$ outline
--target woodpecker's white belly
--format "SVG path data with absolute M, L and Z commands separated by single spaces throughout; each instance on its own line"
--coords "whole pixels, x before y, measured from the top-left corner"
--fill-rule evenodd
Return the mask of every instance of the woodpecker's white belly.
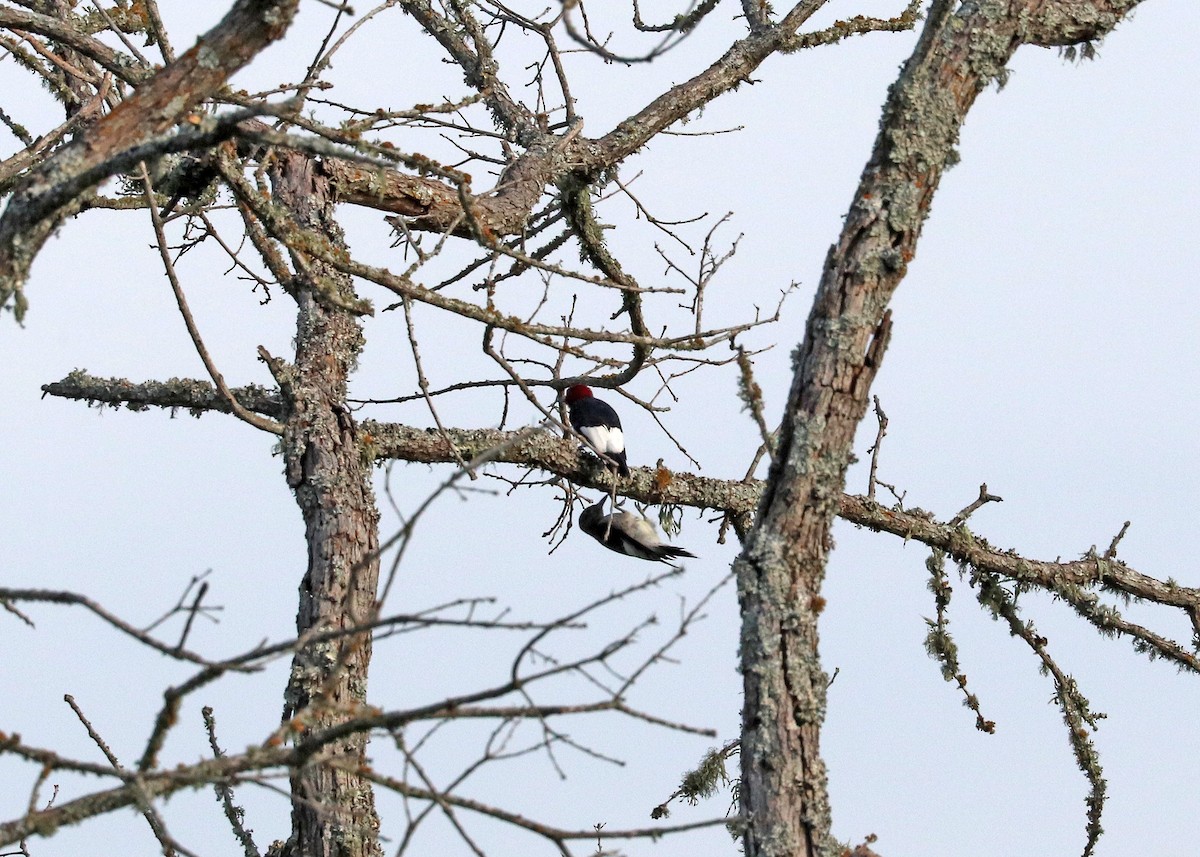
M 625 451 L 625 446 L 622 429 L 615 427 L 597 425 L 593 426 L 583 426 L 579 430 L 582 435 L 587 438 L 594 448 L 601 453 L 621 453 Z

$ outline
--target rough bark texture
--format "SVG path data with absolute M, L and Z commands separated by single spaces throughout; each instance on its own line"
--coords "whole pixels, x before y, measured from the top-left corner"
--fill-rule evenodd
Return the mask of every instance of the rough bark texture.
M 519 235 L 545 189 L 575 173 L 583 184 L 590 183 L 647 144 L 657 134 L 745 81 L 769 57 L 785 47 L 811 46 L 795 33 L 823 4 L 815 1 L 798 5 L 779 22 L 738 40 L 716 61 L 692 78 L 668 90 L 598 140 L 577 136 L 581 125 L 559 135 L 538 130 L 532 113 L 512 100 L 494 79 L 477 78 L 476 84 L 488 87 L 488 102 L 500 125 L 511 129 L 526 151 L 505 169 L 493 190 L 472 199 L 472 219 L 490 237 Z M 345 201 L 405 215 L 407 228 L 472 236 L 457 190 L 434 180 L 388 173 L 375 174 L 343 163 L 332 171 L 341 198 Z M 436 17 L 425 0 L 406 0 L 403 4 L 469 73 L 479 68 L 479 59 L 456 32 L 436 23 Z M 911 20 L 901 17 L 895 29 L 911 27 Z
M 191 49 L 153 76 L 109 114 L 31 173 L 11 198 L 0 220 L 0 308 L 15 294 L 17 317 L 23 315 L 23 287 L 34 259 L 53 230 L 85 200 L 88 192 L 115 172 L 111 165 L 121 152 L 131 150 L 176 126 L 194 106 L 215 93 L 230 77 L 269 44 L 283 36 L 294 16 L 299 0 L 239 0 L 217 26 L 202 36 Z
M 1186 610 L 1200 632 L 1200 589 L 1153 578 L 1109 557 L 1091 556 L 1074 561 L 1039 561 L 993 546 L 963 526 L 937 521 L 930 513 L 885 507 L 863 495 L 841 494 L 838 516 L 850 523 L 943 550 L 954 561 L 1009 578 L 1034 583 L 1055 590 L 1065 587 L 1090 587 L 1101 583 L 1130 596 Z M 488 429 L 424 428 L 366 420 L 358 426 L 358 440 L 363 455 L 375 460 L 451 464 L 484 456 L 490 462 L 510 463 L 541 470 L 588 488 L 608 490 L 612 472 L 574 441 L 543 431 L 528 433 Z M 42 390 L 49 395 L 140 410 L 156 407 L 230 413 L 229 405 L 209 382 L 183 379 L 135 384 L 123 379 L 101 379 L 76 370 L 61 381 L 43 385 Z M 669 504 L 741 514 L 750 514 L 757 508 L 765 483 L 759 480 L 729 480 L 635 466 L 619 486 L 620 495 L 643 503 Z M 253 385 L 232 390 L 245 408 L 277 418 L 283 411 L 278 394 Z
M 133 57 L 110 47 L 100 40 L 81 32 L 64 14 L 57 17 L 30 10 L 20 9 L 0 8 L 0 27 L 30 32 L 45 36 L 89 58 L 127 83 L 135 84 L 151 76 L 146 71 L 140 68 Z
M 318 300 L 315 293 L 333 290 L 352 296 L 350 279 L 316 262 L 304 266 L 308 274 L 294 285 L 299 309 L 294 366 L 275 366 L 286 402 L 283 446 L 286 476 L 303 514 L 310 560 L 301 585 L 297 627 L 299 633 L 342 629 L 368 620 L 374 613 L 378 571 L 378 515 L 370 480 L 370 460 L 361 456 L 355 426 L 345 404 L 347 379 L 364 342 L 356 316 Z M 358 733 L 337 742 L 292 774 L 293 830 L 286 853 L 300 857 L 364 857 L 381 853 L 377 840 L 378 824 L 371 785 L 354 772 L 365 763 L 366 733 Z M 286 696 L 284 720 L 292 719 L 296 739 L 352 718 L 365 703 L 371 646 L 369 633 L 306 645 L 296 655 Z M 301 224 L 344 246 L 343 235 L 333 216 L 334 199 L 327 179 L 313 160 L 299 154 L 281 155 L 272 174 L 276 199 Z
M 776 454 L 754 528 L 736 565 L 743 619 L 741 654 L 745 686 L 743 722 L 741 800 L 749 821 L 744 845 L 748 857 L 834 854 L 825 767 L 819 752 L 820 726 L 825 718 L 827 677 L 819 661 L 817 623 L 832 523 L 837 513 L 856 428 L 866 411 L 870 388 L 891 327 L 885 308 L 913 256 L 925 217 L 944 170 L 955 162 L 958 133 L 974 100 L 989 83 L 1003 80 L 1006 64 L 1025 36 L 1032 4 L 1021 0 L 978 0 L 961 5 L 940 0 L 933 5 L 915 51 L 889 93 L 878 136 L 839 239 L 828 256 L 803 341 L 794 356 L 795 372 Z
M 1060 45 L 1102 37 L 1140 0 L 934 0 L 915 52 L 889 94 L 880 132 L 838 241 L 829 253 L 802 344 L 769 479 L 762 490 L 756 523 L 736 564 L 743 617 L 741 649 L 745 685 L 741 798 L 746 817 L 744 848 L 748 857 L 834 854 L 825 772 L 819 749 L 828 680 L 819 662 L 817 624 L 832 522 L 836 514 L 893 532 L 916 533 L 973 563 L 1008 561 L 949 526 L 939 529 L 868 504 L 860 507 L 841 494 L 851 449 L 888 336 L 887 304 L 912 258 L 924 219 L 972 102 L 989 83 L 1003 81 L 1007 61 L 1020 44 Z M 426 0 L 401 0 L 405 9 L 442 44 L 523 152 L 510 163 L 492 192 L 472 194 L 451 185 L 330 160 L 328 168 L 300 152 L 278 153 L 272 169 L 277 207 L 245 194 L 239 198 L 290 251 L 300 278 L 286 284 L 299 306 L 295 364 L 272 363 L 281 394 L 245 391 L 284 420 L 284 466 L 306 523 L 310 557 L 300 592 L 299 632 L 339 630 L 369 620 L 375 611 L 377 520 L 369 470 L 373 457 L 391 454 L 411 460 L 454 460 L 447 435 L 354 423 L 344 405 L 347 378 L 362 345 L 350 275 L 362 275 L 400 294 L 487 325 L 526 336 L 651 345 L 650 338 L 541 325 L 419 287 L 404 277 L 351 260 L 333 217 L 335 188 L 346 202 L 382 208 L 410 218 L 408 226 L 486 238 L 520 233 L 547 187 L 593 182 L 672 124 L 743 82 L 771 54 L 811 45 L 796 29 L 823 3 L 801 2 L 773 26 L 764 3 L 743 2 L 752 31 L 709 68 L 664 94 L 597 139 L 582 138 L 577 125 L 557 136 L 541 128 L 500 82 L 487 40 L 453 25 Z M 25 277 L 44 240 L 100 181 L 146 154 L 184 136 L 178 125 L 209 122 L 189 112 L 288 27 L 299 0 L 239 0 L 221 23 L 166 69 L 129 71 L 125 56 L 50 16 L 0 9 L 0 25 L 19 26 L 60 39 L 80 55 L 140 86 L 130 98 L 23 179 L 0 220 L 0 307 L 15 293 L 19 316 Z M 366 732 L 278 762 L 292 765 L 293 833 L 283 852 L 291 857 L 379 855 L 373 792 L 355 772 L 365 763 Z M 284 718 L 295 741 L 346 723 L 365 705 L 370 638 L 364 634 L 304 645 L 295 656 Z M 529 438 L 502 458 L 577 476 L 582 484 L 601 485 L 605 474 L 564 441 Z M 663 486 L 643 468 L 623 494 L 676 503 L 718 488 L 681 476 Z M 143 393 L 140 403 L 223 408 L 181 382 Z M 749 483 L 723 487 L 725 508 L 748 508 L 759 486 Z M 1166 585 L 1160 594 L 1179 601 L 1200 628 L 1195 593 Z M 1113 575 L 1097 560 L 1076 567 L 1081 584 Z M 1044 573 L 1032 565 L 1016 563 L 1012 576 Z M 210 150 L 213 140 L 195 140 L 197 154 Z M 116 400 L 135 402 L 132 391 L 117 392 Z

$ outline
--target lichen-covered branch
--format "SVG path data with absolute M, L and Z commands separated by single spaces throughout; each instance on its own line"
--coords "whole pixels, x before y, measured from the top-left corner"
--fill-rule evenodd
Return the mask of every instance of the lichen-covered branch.
M 57 397 L 85 401 L 91 405 L 120 407 L 124 406 L 137 412 L 152 407 L 186 410 L 197 416 L 206 411 L 232 413 L 229 404 L 209 381 L 176 378 L 165 381 L 132 382 L 126 379 L 100 378 L 80 370 L 75 370 L 59 381 L 45 384 L 42 388 L 43 393 Z M 282 413 L 282 401 L 278 392 L 254 384 L 230 390 L 245 409 L 274 418 L 279 418 Z
M 1127 635 L 1149 646 L 1147 651 L 1200 673 L 1200 658 L 1189 648 L 1122 619 L 1116 611 L 1096 603 L 1096 589 L 1181 610 L 1190 618 L 1200 638 L 1200 590 L 1146 575 L 1115 558 L 1090 552 L 1078 560 L 1059 562 L 1034 560 L 995 546 L 951 519 L 942 523 L 929 513 L 885 507 L 866 496 L 840 493 L 835 514 L 849 523 L 920 543 L 940 551 L 956 563 L 1048 591 L 1068 603 L 1102 631 Z M 509 432 L 490 429 L 424 428 L 367 420 L 359 424 L 357 440 L 363 456 L 369 460 L 453 464 L 487 455 L 492 462 L 538 469 L 584 487 L 607 491 L 611 486 L 611 472 L 573 441 L 549 432 Z M 667 504 L 746 515 L 756 510 L 764 488 L 763 480 L 727 480 L 637 466 L 618 486 L 619 494 L 642 503 Z M 157 407 L 186 410 L 197 415 L 208 410 L 228 413 L 228 406 L 207 381 L 181 380 L 135 384 L 129 381 L 97 378 L 77 370 L 58 382 L 42 387 L 49 395 L 115 406 L 126 404 L 135 410 Z M 282 413 L 278 395 L 254 386 L 232 390 L 246 408 L 277 418 Z
M 128 83 L 136 85 L 152 75 L 136 59 L 112 48 L 76 27 L 71 22 L 30 10 L 0 7 L 0 28 L 20 30 L 45 36 L 70 47 Z
M 915 0 L 893 20 L 856 19 L 835 33 L 810 43 L 798 40 L 797 31 L 823 3 L 800 4 L 778 23 L 758 29 L 737 42 L 707 68 L 658 97 L 598 139 L 577 136 L 581 126 L 575 126 L 560 135 L 542 132 L 530 123 L 529 111 L 520 110 L 503 89 L 483 88 L 499 121 L 511 128 L 526 148 L 503 172 L 492 191 L 476 195 L 472 202 L 472 214 L 491 236 L 501 237 L 519 234 L 545 190 L 576 174 L 578 183 L 586 185 L 646 145 L 657 134 L 745 82 L 766 59 L 780 51 L 831 43 L 853 34 L 911 28 L 918 17 L 919 1 Z M 342 200 L 410 216 L 409 229 L 471 235 L 457 190 L 427 179 L 384 175 L 371 176 L 361 170 L 339 166 L 331 174 Z M 449 22 L 423 2 L 405 2 L 405 8 L 462 64 L 476 87 L 489 87 L 489 79 L 481 76 L 484 65 Z
M 269 44 L 285 35 L 299 0 L 238 0 L 224 18 L 184 54 L 144 83 L 118 107 L 34 169 L 14 191 L 0 220 L 0 309 L 14 299 L 14 312 L 23 317 L 26 302 L 22 291 L 30 268 L 46 239 L 62 220 L 79 209 L 87 190 L 76 186 L 74 179 L 87 174 L 89 187 L 94 187 L 109 176 L 95 171 L 95 166 L 115 160 L 115 156 L 171 129 L 195 106 L 212 95 L 235 73 Z
M 1114 29 L 1143 0 L 1053 0 L 1053 2 L 1020 4 L 1018 8 L 1023 15 L 1021 39 L 1026 44 L 1048 47 L 1067 46 L 1102 38 Z
M 828 682 L 818 654 L 818 617 L 823 607 L 822 584 L 856 429 L 867 410 L 870 389 L 890 336 L 889 301 L 906 273 L 943 172 L 956 161 L 958 134 L 976 98 L 991 82 L 1003 80 L 1007 63 L 1023 40 L 1023 22 L 1045 5 L 1041 0 L 993 0 L 959 5 L 955 0 L 934 0 L 915 48 L 885 104 L 876 142 L 848 211 L 840 238 L 830 250 L 801 343 L 793 357 L 796 368 L 779 435 L 778 445 L 753 528 L 736 563 L 743 620 L 741 651 L 746 696 L 743 715 L 741 800 L 743 810 L 753 821 L 744 840 L 746 857 L 785 857 L 834 854 L 825 770 L 819 749 Z

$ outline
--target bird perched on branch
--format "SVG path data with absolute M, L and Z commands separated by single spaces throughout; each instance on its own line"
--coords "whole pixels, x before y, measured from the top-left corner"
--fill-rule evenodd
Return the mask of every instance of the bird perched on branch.
M 620 420 L 614 409 L 605 402 L 595 398 L 587 385 L 574 385 L 567 390 L 564 400 L 569 412 L 570 422 L 575 431 L 582 435 L 603 458 L 615 465 L 621 476 L 628 476 L 630 472 L 626 458 L 625 443 Z
M 669 564 L 675 558 L 696 556 L 687 550 L 664 543 L 660 538 L 653 523 L 644 516 L 625 511 L 617 511 L 611 514 L 603 514 L 606 497 L 582 512 L 579 518 L 579 528 L 609 549 L 632 557 L 650 561 L 659 561 Z

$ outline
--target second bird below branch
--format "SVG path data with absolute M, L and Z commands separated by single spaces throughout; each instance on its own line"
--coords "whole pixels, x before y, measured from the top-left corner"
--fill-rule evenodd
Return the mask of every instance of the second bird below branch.
M 963 526 L 940 522 L 927 513 L 885 507 L 864 496 L 842 494 L 838 515 L 848 522 L 941 549 L 955 562 L 1056 591 L 1063 586 L 1086 587 L 1100 583 L 1127 595 L 1186 610 L 1200 631 L 1200 590 L 1147 576 L 1113 558 L 1090 554 L 1078 560 L 1063 562 L 1036 561 L 993 547 Z M 613 474 L 599 459 L 582 451 L 578 443 L 547 431 L 519 433 L 487 429 L 426 429 L 368 420 L 359 424 L 357 436 L 365 454 L 378 461 L 395 460 L 429 463 L 456 463 L 495 450 L 493 461 L 537 468 L 591 489 L 609 490 Z M 632 467 L 630 476 L 619 481 L 618 493 L 639 502 L 705 508 L 738 515 L 754 513 L 763 488 L 761 480 L 723 480 L 647 467 Z M 117 379 L 100 379 L 78 371 L 42 388 L 49 395 L 116 406 L 181 408 L 194 411 L 227 410 L 227 405 L 206 382 L 179 380 L 139 384 Z M 235 389 L 234 393 L 244 405 L 267 416 L 279 416 L 279 400 L 266 390 Z

